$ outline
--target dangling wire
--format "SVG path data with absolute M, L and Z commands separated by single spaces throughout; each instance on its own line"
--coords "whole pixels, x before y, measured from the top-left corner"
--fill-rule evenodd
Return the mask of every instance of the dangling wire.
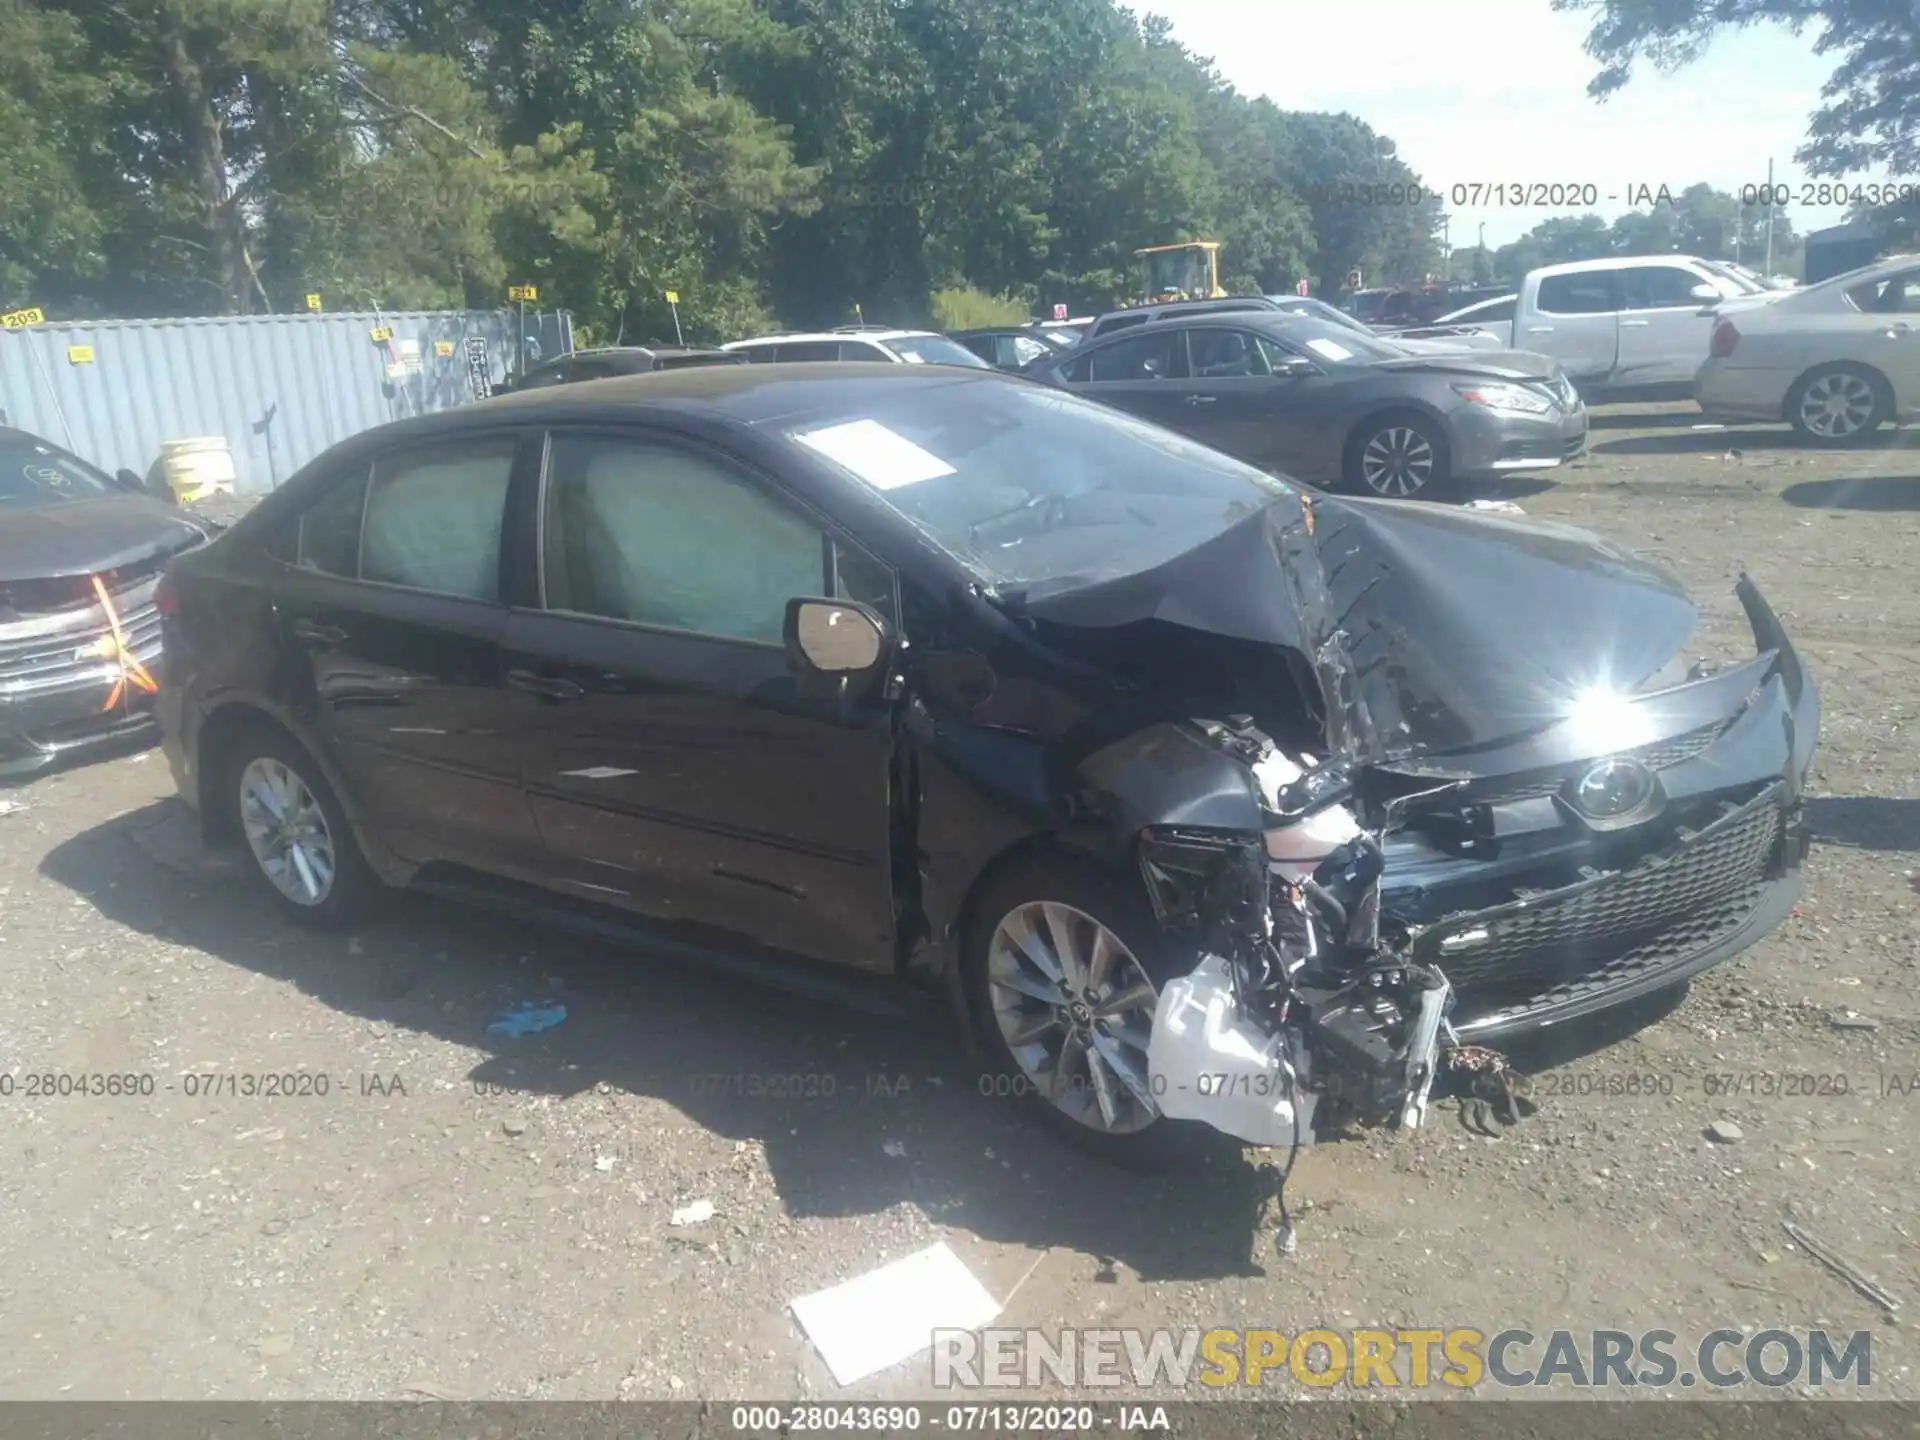
M 95 594 L 109 624 L 110 632 L 96 643 L 95 652 L 103 658 L 113 659 L 118 663 L 119 673 L 100 712 L 106 713 L 122 703 L 130 683 L 148 694 L 157 694 L 158 683 L 128 645 L 121 619 L 100 576 L 96 574 L 90 577 Z

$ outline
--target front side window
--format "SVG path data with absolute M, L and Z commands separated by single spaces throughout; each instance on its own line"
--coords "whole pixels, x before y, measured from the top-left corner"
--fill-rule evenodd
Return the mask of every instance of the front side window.
M 1618 271 L 1580 272 L 1547 276 L 1540 281 L 1537 300 L 1538 309 L 1546 313 L 1573 315 L 1614 313 L 1622 308 Z
M 1196 378 L 1211 379 L 1271 376 L 1272 368 L 1256 336 L 1233 330 L 1202 329 L 1189 332 L 1188 341 L 1192 371 Z
M 1695 287 L 1708 282 L 1694 272 L 1675 266 L 1644 266 L 1626 271 L 1625 308 L 1633 310 L 1688 307 L 1698 308 L 1702 302 L 1690 293 Z
M 1899 273 L 1857 286 L 1847 292 L 1848 299 L 1861 311 L 1867 313 L 1912 313 L 1920 310 L 1920 270 Z
M 1185 331 L 1165 330 L 1131 338 L 1109 345 L 1090 356 L 1090 377 L 1093 382 L 1129 382 L 1182 379 L 1187 375 L 1184 339 Z
M 795 363 L 837 361 L 843 358 L 841 345 L 837 342 L 800 342 L 778 345 L 774 358 L 781 363 Z
M 830 546 L 820 527 L 717 458 L 658 442 L 609 436 L 555 436 L 551 447 L 547 482 L 543 571 L 547 609 L 775 646 L 782 643 L 786 603 L 794 597 L 838 594 L 892 610 L 892 575 L 863 556 Z
M 400 452 L 375 462 L 363 533 L 360 578 L 476 600 L 497 601 L 504 510 L 517 447 L 512 437 L 489 437 Z

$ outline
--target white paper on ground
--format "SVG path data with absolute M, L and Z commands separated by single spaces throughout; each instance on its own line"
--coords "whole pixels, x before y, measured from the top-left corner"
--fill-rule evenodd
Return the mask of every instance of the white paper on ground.
M 868 419 L 849 422 L 795 435 L 796 439 L 876 488 L 886 490 L 957 473 L 935 455 L 877 421 Z
M 999 1314 L 999 1305 L 944 1241 L 882 1268 L 791 1302 L 793 1314 L 826 1361 L 837 1383 L 845 1387 L 931 1347 L 935 1330 L 971 1330 L 986 1325 Z

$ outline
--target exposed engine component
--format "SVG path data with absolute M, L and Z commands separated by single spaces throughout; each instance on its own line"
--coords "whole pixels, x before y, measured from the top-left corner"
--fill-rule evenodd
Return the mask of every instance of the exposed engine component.
M 1148 1053 L 1151 1084 L 1163 1115 L 1198 1120 L 1254 1145 L 1290 1148 L 1281 1179 L 1282 1251 L 1293 1249 L 1283 1193 L 1292 1153 L 1346 1123 L 1420 1126 L 1439 1067 L 1453 987 L 1437 968 L 1412 960 L 1405 934 L 1383 929 L 1380 902 L 1384 834 L 1400 820 L 1408 802 L 1437 792 L 1385 800 L 1363 794 L 1356 774 L 1343 765 L 1284 755 L 1244 716 L 1200 726 L 1213 741 L 1247 766 L 1259 791 L 1264 828 L 1261 845 L 1205 831 L 1153 831 L 1144 838 L 1140 863 L 1162 925 L 1195 931 L 1204 957 L 1192 973 L 1162 990 Z

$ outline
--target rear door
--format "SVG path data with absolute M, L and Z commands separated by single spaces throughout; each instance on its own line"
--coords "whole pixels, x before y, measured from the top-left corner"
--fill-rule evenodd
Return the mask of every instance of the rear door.
M 503 515 L 517 466 L 530 484 L 536 456 L 515 432 L 500 432 L 392 450 L 338 479 L 299 519 L 293 562 L 273 605 L 282 654 L 298 657 L 293 702 L 331 753 L 358 801 L 396 852 L 416 862 L 449 861 L 507 874 L 537 873 L 541 854 L 506 723 L 501 644 L 508 619 L 501 588 Z
M 549 855 L 549 885 L 659 921 L 728 932 L 788 952 L 887 972 L 894 957 L 891 822 L 894 705 L 879 699 L 853 706 L 802 694 L 781 645 L 785 604 L 795 596 L 840 595 L 895 615 L 895 576 L 737 459 L 658 432 L 556 430 L 548 447 L 542 521 L 542 609 L 516 611 L 508 627 L 506 662 L 523 779 Z
M 1633 266 L 1622 271 L 1623 308 L 1619 321 L 1616 380 L 1623 385 L 1689 382 L 1706 357 L 1715 316 L 1703 312 L 1710 303 L 1691 294 L 1696 286 L 1715 283 L 1706 275 L 1676 264 Z
M 1557 360 L 1573 380 L 1599 380 L 1612 376 L 1618 354 L 1618 324 L 1623 303 L 1620 273 L 1617 267 L 1544 276 L 1539 281 L 1533 309 L 1517 318 L 1513 346 L 1517 349 L 1543 353 Z
M 1162 329 L 1143 335 L 1129 336 L 1103 343 L 1069 363 L 1062 372 L 1071 387 L 1086 396 L 1171 429 L 1183 430 L 1189 422 L 1189 407 L 1182 383 L 1189 375 L 1184 329 Z

